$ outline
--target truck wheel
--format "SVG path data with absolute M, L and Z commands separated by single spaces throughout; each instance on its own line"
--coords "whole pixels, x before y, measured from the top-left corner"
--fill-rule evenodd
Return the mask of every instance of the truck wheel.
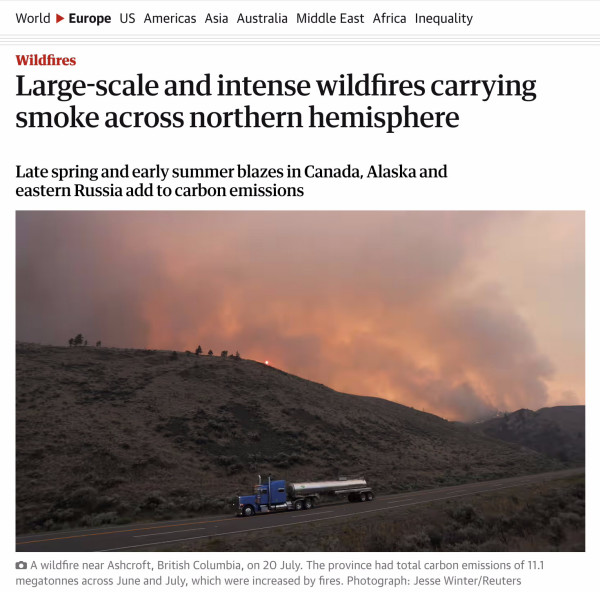
M 367 492 L 367 501 L 372 501 L 374 498 L 374 496 L 372 492 Z
M 254 516 L 255 512 L 254 508 L 250 505 L 246 505 L 243 509 L 243 515 L 246 517 Z
M 349 502 L 351 502 L 351 503 L 356 501 L 355 495 L 353 494 L 349 494 L 348 497 Z
M 360 493 L 360 502 L 365 502 L 367 500 L 367 496 L 365 492 L 361 492 L 363 493 Z
M 304 504 L 302 500 L 296 500 L 294 504 L 294 509 L 296 510 L 300 510 L 304 509 Z
M 313 502 L 312 499 L 308 498 L 304 501 L 304 507 L 306 510 L 310 510 L 313 506 Z

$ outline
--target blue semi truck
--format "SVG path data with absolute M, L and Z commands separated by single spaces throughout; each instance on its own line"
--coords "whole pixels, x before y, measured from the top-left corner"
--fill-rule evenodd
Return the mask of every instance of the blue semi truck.
M 309 510 L 325 497 L 347 496 L 349 502 L 366 502 L 374 499 L 374 494 L 364 478 L 352 479 L 342 478 L 330 481 L 288 483 L 284 480 L 273 480 L 270 475 L 264 483 L 259 475 L 258 483 L 254 488 L 254 495 L 238 496 L 237 511 L 238 516 L 248 517 L 253 515 L 292 510 Z

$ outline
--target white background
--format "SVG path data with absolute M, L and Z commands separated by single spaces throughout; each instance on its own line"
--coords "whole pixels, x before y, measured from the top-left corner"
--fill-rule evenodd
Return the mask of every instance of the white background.
M 152 45 L 68 44 L 3 38 L 1 59 L 2 229 L 2 259 L 6 278 L 3 300 L 5 327 L 2 357 L 6 388 L 3 400 L 3 501 L 5 533 L 1 541 L 2 560 L 0 566 L 5 586 L 10 589 L 14 580 L 14 403 L 14 211 L 32 209 L 282 209 L 383 209 L 577 209 L 586 211 L 587 295 L 587 345 L 588 483 L 587 553 L 545 555 L 547 570 L 536 575 L 537 586 L 525 589 L 563 590 L 575 580 L 592 582 L 598 548 L 594 534 L 598 522 L 593 492 L 598 491 L 594 467 L 597 376 L 595 367 L 597 317 L 593 303 L 598 301 L 597 278 L 598 226 L 599 46 L 556 43 L 416 45 L 397 43 L 370 45 L 354 39 L 354 45 L 269 44 L 257 45 L 158 44 Z M 269 167 L 292 165 L 342 166 L 348 163 L 364 167 L 371 164 L 429 166 L 448 165 L 449 179 L 433 181 L 296 181 L 306 187 L 304 198 L 133 199 L 117 198 L 15 198 L 15 165 L 120 167 L 127 163 L 133 166 L 234 166 L 236 162 Z M 507 78 L 536 80 L 537 101 L 497 97 L 486 103 L 479 98 L 322 98 L 315 94 L 306 98 L 102 98 L 87 96 L 63 104 L 52 98 L 16 98 L 15 75 L 24 73 L 31 77 L 98 79 L 132 78 L 139 72 L 154 80 L 198 78 L 206 72 L 231 78 L 298 79 L 336 78 L 340 73 L 384 72 L 389 79 L 495 79 L 500 72 Z M 461 125 L 456 129 L 400 129 L 390 135 L 381 130 L 262 129 L 84 130 L 16 129 L 14 115 L 18 110 L 63 110 L 72 103 L 82 110 L 222 111 L 247 104 L 258 110 L 306 110 L 311 103 L 321 110 L 360 111 L 371 105 L 377 110 L 395 110 L 405 104 L 417 111 L 458 111 Z M 76 68 L 16 68 L 15 52 L 76 56 Z M 14 26 L 15 3 L 2 5 L 2 31 L 13 35 L 38 33 Z M 544 27 L 543 11 L 565 3 L 532 2 Z M 505 2 L 506 12 L 518 23 L 518 2 Z M 591 34 L 599 21 L 576 20 Z M 484 2 L 461 2 L 461 9 L 470 3 L 485 15 Z M 112 13 L 129 8 L 105 3 Z M 62 11 L 54 2 L 39 10 Z M 458 554 L 446 554 L 443 559 L 460 562 Z M 508 555 L 495 554 L 494 560 L 508 561 Z M 448 5 L 447 12 L 454 12 L 453 2 L 439 3 Z M 20 2 L 19 10 L 36 3 Z M 598 7 L 596 2 L 578 3 Z

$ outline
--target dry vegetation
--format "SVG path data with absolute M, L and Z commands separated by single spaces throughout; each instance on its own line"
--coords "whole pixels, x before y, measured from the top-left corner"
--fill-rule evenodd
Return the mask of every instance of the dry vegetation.
M 410 552 L 433 551 L 477 551 L 481 552 L 504 551 L 585 551 L 585 495 L 584 476 L 571 479 L 518 487 L 502 492 L 481 494 L 459 500 L 435 502 L 409 509 L 396 509 L 373 515 L 367 518 L 354 517 L 350 520 L 322 522 L 270 530 L 266 532 L 245 533 L 243 537 L 234 535 L 189 543 L 178 547 L 176 551 L 338 551 L 372 551 L 377 552 L 400 551 Z
M 364 473 L 379 494 L 552 470 L 563 466 L 531 450 L 497 441 L 431 415 L 381 399 L 344 394 L 253 361 L 170 352 L 87 347 L 58 347 L 17 344 L 17 528 L 18 532 L 149 519 L 155 520 L 227 510 L 231 495 L 250 492 L 258 472 L 290 479 L 321 479 L 346 474 Z
M 558 406 L 550 408 L 543 408 L 537 411 L 522 409 L 478 424 L 473 428 L 488 436 L 519 444 L 560 460 L 569 464 L 576 465 L 585 463 L 585 406 Z

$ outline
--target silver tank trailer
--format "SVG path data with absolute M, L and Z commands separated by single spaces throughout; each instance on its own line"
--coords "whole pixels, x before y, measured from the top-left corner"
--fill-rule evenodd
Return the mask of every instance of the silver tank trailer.
M 340 480 L 312 482 L 288 483 L 288 494 L 292 497 L 348 491 L 355 491 L 363 488 L 367 488 L 366 480 L 362 479 L 350 479 L 346 480 Z

